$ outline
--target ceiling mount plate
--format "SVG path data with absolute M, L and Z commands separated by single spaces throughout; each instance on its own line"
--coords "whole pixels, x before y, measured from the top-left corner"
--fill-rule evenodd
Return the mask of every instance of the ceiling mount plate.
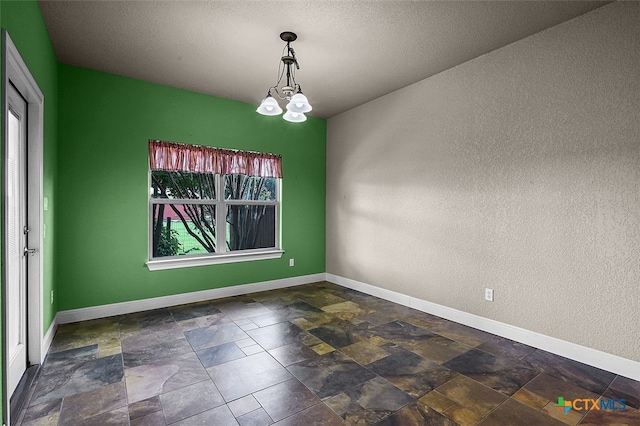
M 290 31 L 285 31 L 280 34 L 280 37 L 283 41 L 288 42 L 292 42 L 296 40 L 297 39 L 297 35 L 294 33 Z

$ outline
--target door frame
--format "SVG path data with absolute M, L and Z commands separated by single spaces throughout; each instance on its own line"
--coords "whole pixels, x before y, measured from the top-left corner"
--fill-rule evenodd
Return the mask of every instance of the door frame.
M 28 264 L 27 275 L 27 304 L 28 364 L 41 364 L 44 357 L 43 322 L 43 255 L 42 251 L 44 235 L 43 210 L 43 138 L 44 116 L 44 96 L 7 31 L 3 29 L 2 34 L 2 172 L 2 219 L 4 224 L 5 215 L 6 169 L 6 150 L 5 145 L 8 138 L 6 120 L 6 112 L 8 108 L 8 90 L 9 80 L 13 84 L 27 101 L 27 183 L 28 193 L 27 202 L 28 208 L 29 246 L 38 250 Z M 7 384 L 8 360 L 3 355 L 2 368 L 2 397 L 4 423 L 9 425 L 11 416 Z M 6 270 L 2 269 L 2 342 L 3 354 L 7 355 L 6 326 Z M 2 263 L 6 264 L 6 236 L 2 225 Z

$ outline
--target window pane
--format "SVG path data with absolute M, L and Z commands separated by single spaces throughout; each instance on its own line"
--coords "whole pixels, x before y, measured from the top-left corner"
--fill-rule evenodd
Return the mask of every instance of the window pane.
M 216 247 L 215 228 L 215 205 L 162 204 L 153 204 L 152 208 L 153 218 L 153 244 L 152 249 L 153 257 L 160 257 L 193 254 L 204 254 L 210 252 L 215 252 Z
M 173 171 L 152 171 L 151 195 L 153 198 L 184 199 L 216 199 L 215 186 L 215 175 L 202 173 L 192 173 Z
M 233 205 L 227 207 L 227 220 L 226 241 L 227 251 L 234 251 L 238 250 L 275 247 L 275 206 L 271 205 Z
M 277 179 L 275 178 L 254 177 L 243 175 L 225 175 L 225 199 L 230 200 L 252 200 L 275 201 L 276 197 Z

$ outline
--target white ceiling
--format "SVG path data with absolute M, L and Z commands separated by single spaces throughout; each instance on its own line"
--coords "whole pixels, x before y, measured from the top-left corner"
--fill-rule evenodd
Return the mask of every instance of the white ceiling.
M 274 84 L 284 43 L 278 38 L 281 31 L 289 30 L 298 33 L 298 40 L 293 43 L 301 69 L 295 75 L 314 108 L 311 115 L 327 118 L 599 7 L 608 2 L 572 1 L 322 1 L 247 1 L 60 1 L 40 0 L 40 6 L 59 61 L 64 63 L 251 103 L 258 104 L 270 86 Z

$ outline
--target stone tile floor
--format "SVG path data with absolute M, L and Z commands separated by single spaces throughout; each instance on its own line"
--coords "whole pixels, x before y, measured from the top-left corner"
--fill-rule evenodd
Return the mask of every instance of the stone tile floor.
M 60 326 L 20 419 L 23 425 L 295 425 L 564 425 L 640 425 L 640 383 L 620 376 L 434 316 L 326 282 L 319 283 Z M 556 405 L 559 395 L 570 401 L 577 398 L 626 400 L 625 410 L 571 410 L 566 414 Z

